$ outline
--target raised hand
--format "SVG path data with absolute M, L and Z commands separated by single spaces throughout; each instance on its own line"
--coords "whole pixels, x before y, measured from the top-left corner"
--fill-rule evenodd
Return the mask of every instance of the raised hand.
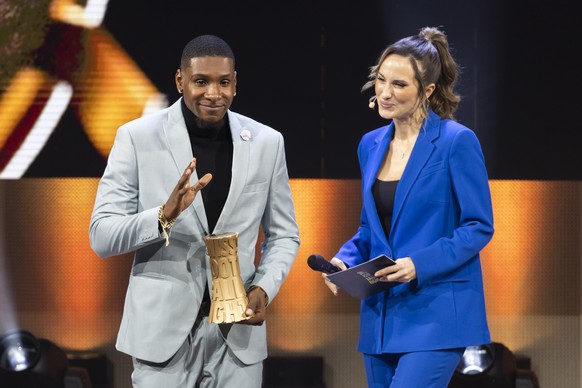
M 182 175 L 167 201 L 164 207 L 164 217 L 168 220 L 174 219 L 180 215 L 183 210 L 190 206 L 198 193 L 202 189 L 211 181 L 212 177 L 211 173 L 206 174 L 190 187 L 190 178 L 196 167 L 196 158 L 193 158 L 184 171 Z

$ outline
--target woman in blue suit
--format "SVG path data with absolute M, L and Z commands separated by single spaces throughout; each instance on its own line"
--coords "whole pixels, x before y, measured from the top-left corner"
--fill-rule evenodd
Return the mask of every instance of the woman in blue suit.
M 406 37 L 387 47 L 381 54 L 376 64 L 370 68 L 369 80 L 361 90 L 375 87 L 375 96 L 369 101 L 372 109 L 377 103 L 379 115 L 392 122 L 364 135 L 357 149 L 362 178 L 362 201 L 361 223 L 356 234 L 341 247 L 331 262 L 342 269 L 359 264 L 381 254 L 396 258 L 396 265 L 379 270 L 375 275 L 384 281 L 397 283 L 391 289 L 362 300 L 358 351 L 362 353 L 369 387 L 411 388 L 447 387 L 466 347 L 491 342 L 486 316 L 482 274 L 479 253 L 493 237 L 493 216 L 488 178 L 479 141 L 473 131 L 453 119 L 460 100 L 454 90 L 459 71 L 450 51 L 445 33 L 437 28 L 425 27 L 415 36 Z M 337 296 L 338 288 L 326 279 L 326 284 Z

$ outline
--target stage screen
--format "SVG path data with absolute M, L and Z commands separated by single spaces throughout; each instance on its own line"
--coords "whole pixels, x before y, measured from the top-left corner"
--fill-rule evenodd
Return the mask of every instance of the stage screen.
M 356 4 L 349 1 L 237 2 L 166 1 L 135 3 L 116 0 L 3 0 L 0 4 L 0 179 L 17 179 L 25 177 L 100 177 L 118 127 L 128 121 L 168 106 L 178 99 L 174 78 L 183 46 L 195 36 L 208 33 L 222 36 L 232 46 L 236 57 L 238 92 L 231 109 L 254 118 L 284 133 L 291 178 L 359 179 L 356 146 L 363 133 L 388 123 L 368 108 L 368 94 L 359 92 L 369 69 L 384 46 L 427 25 L 439 25 L 447 32 L 454 53 L 462 69 L 459 91 L 462 99 L 457 119 L 475 131 L 481 141 L 490 179 L 575 180 L 582 178 L 582 153 L 577 151 L 573 89 L 567 81 L 547 69 L 568 69 L 570 44 L 563 37 L 574 36 L 574 14 L 562 9 L 518 6 L 499 2 L 424 1 L 367 1 Z M 543 27 L 543 33 L 533 33 Z

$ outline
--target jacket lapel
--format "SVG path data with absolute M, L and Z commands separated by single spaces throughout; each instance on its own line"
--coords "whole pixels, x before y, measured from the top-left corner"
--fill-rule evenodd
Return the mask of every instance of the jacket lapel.
M 177 173 L 176 185 L 186 167 L 193 157 L 191 143 L 181 109 L 181 98 L 169 108 L 168 115 L 168 120 L 163 124 L 164 133 L 168 143 L 168 146 L 174 160 Z M 207 220 L 202 199 L 202 195 L 197 195 L 192 205 L 196 216 L 204 231 L 209 233 Z M 191 184 L 198 180 L 198 176 L 195 170 L 190 179 Z
M 231 183 L 228 196 L 222 211 L 216 224 L 215 229 L 219 232 L 223 230 L 230 214 L 236 211 L 235 207 L 244 187 L 249 169 L 250 157 L 250 145 L 252 141 L 257 141 L 253 138 L 257 133 L 250 127 L 242 126 L 237 116 L 229 110 L 228 115 L 233 144 L 233 159 Z
M 368 152 L 369 158 L 366 163 L 365 169 L 366 173 L 363 185 L 363 199 L 365 207 L 368 211 L 368 220 L 371 231 L 383 231 L 378 214 L 373 194 L 372 188 L 376 180 L 377 175 L 386 154 L 390 140 L 393 138 L 394 126 L 391 122 L 384 130 L 379 132 Z M 381 240 L 387 244 L 385 233 L 379 233 Z
M 412 150 L 411 155 L 398 185 L 395 197 L 392 226 L 394 228 L 403 205 L 410 191 L 420 172 L 433 152 L 435 147 L 433 141 L 439 136 L 440 124 L 440 117 L 430 110 L 429 115 L 425 123 L 425 127 L 421 129 L 420 133 Z

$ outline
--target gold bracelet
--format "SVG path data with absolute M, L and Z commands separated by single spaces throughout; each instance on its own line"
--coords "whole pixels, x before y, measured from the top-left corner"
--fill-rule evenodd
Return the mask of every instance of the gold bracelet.
M 164 212 L 165 204 L 159 208 L 158 215 L 158 220 L 160 225 L 162 229 L 162 231 L 166 241 L 165 246 L 169 246 L 169 236 L 168 232 L 174 224 L 177 218 L 177 217 L 174 218 L 168 221 L 165 217 Z
M 265 297 L 265 307 L 267 306 L 269 302 L 269 298 L 267 294 L 263 288 L 257 285 L 253 285 L 247 290 L 247 294 L 254 290 L 255 289 L 259 289 L 264 293 Z

